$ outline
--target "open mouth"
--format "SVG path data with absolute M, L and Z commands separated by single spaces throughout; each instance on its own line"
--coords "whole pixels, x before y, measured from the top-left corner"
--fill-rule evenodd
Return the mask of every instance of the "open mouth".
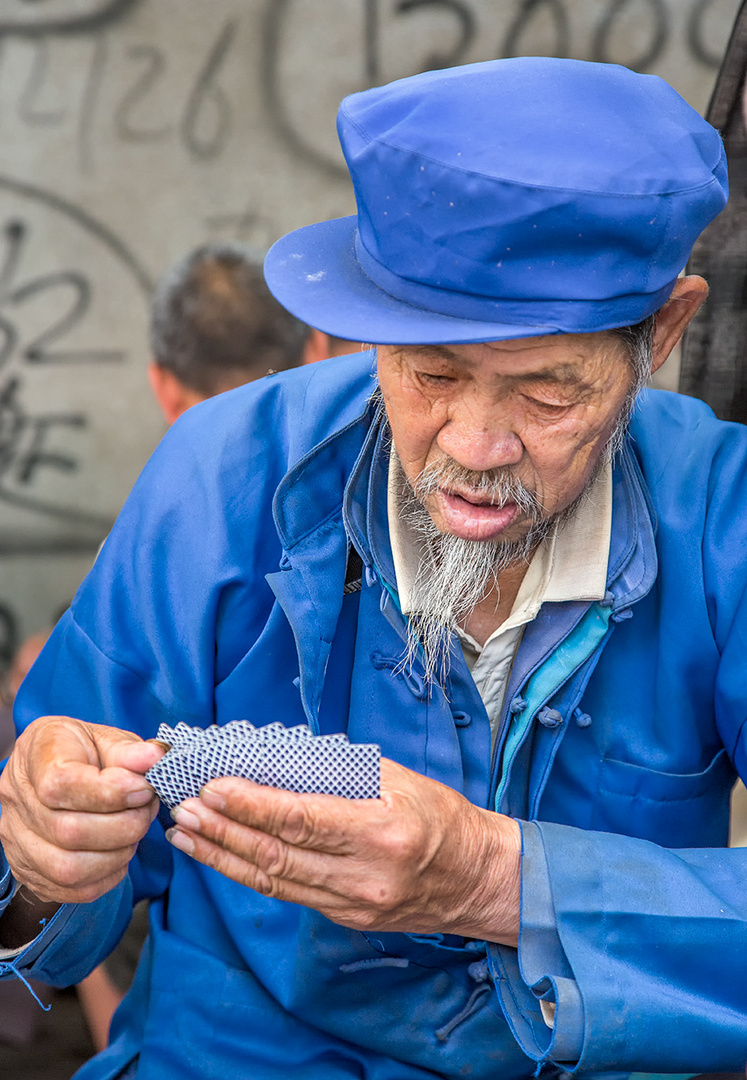
M 464 492 L 453 490 L 445 489 L 443 493 L 447 495 L 456 497 L 474 506 L 486 506 L 499 508 L 504 505 L 508 505 L 508 501 L 500 504 L 487 493 L 476 490 L 468 490 Z
M 516 503 L 510 501 L 500 506 L 492 502 L 489 497 L 477 492 L 473 492 L 462 494 L 441 489 L 437 493 L 438 506 L 443 523 L 447 531 L 464 539 L 479 540 L 489 540 L 498 538 L 522 513 Z

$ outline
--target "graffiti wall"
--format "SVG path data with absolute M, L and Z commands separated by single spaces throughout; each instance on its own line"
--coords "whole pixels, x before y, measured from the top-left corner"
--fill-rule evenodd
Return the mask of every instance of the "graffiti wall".
M 0 0 L 0 666 L 20 638 L 52 621 L 84 575 L 130 487 L 164 429 L 146 385 L 148 299 L 152 283 L 174 258 L 207 238 L 244 240 L 260 255 L 279 234 L 310 221 L 351 212 L 354 204 L 334 136 L 335 107 L 345 93 L 426 68 L 520 53 L 544 53 L 623 63 L 665 76 L 698 108 L 705 108 L 738 3 L 734 0 Z

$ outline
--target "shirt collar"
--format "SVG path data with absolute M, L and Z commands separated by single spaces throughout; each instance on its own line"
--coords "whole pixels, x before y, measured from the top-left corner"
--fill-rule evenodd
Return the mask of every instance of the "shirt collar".
M 612 465 L 605 463 L 572 517 L 554 529 L 534 553 L 508 619 L 495 632 L 500 633 L 533 620 L 544 602 L 597 601 L 605 597 L 611 533 L 612 503 Z M 401 609 L 406 616 L 411 610 L 411 594 L 419 560 L 419 541 L 400 514 L 401 495 L 397 478 L 402 475 L 400 466 L 393 446 L 390 453 L 387 504 L 389 528 L 394 568 Z

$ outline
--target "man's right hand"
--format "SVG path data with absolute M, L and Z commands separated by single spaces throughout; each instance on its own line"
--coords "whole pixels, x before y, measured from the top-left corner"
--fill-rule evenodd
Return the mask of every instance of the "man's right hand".
M 158 799 L 143 775 L 164 753 L 163 746 L 115 728 L 90 724 L 68 717 L 42 717 L 31 724 L 18 740 L 0 780 L 0 838 L 14 878 L 45 903 L 90 902 L 112 889 L 125 875 L 129 863 L 158 810 Z

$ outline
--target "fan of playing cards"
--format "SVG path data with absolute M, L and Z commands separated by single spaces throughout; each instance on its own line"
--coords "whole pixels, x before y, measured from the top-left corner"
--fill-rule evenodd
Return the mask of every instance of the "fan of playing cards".
M 314 735 L 306 724 L 288 728 L 278 722 L 257 728 L 247 721 L 242 720 L 203 729 L 180 722 L 175 727 L 160 724 L 156 738 L 172 747 L 145 775 L 165 806 L 172 808 L 188 798 L 198 796 L 201 788 L 210 780 L 230 776 L 246 778 L 258 783 L 295 792 L 332 794 L 352 799 L 378 798 L 380 781 L 380 747 L 373 744 L 350 744 L 345 734 Z

